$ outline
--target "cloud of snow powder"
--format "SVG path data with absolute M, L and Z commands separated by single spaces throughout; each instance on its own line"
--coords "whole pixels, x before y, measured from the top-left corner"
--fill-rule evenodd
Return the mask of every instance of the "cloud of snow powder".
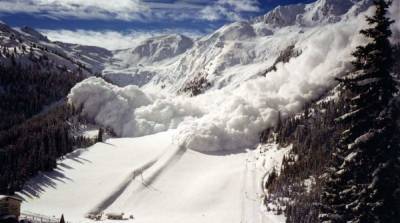
M 215 104 L 211 104 L 208 112 L 200 118 L 190 122 L 183 122 L 178 128 L 178 135 L 180 142 L 188 147 L 199 151 L 234 150 L 253 146 L 259 139 L 259 133 L 268 126 L 273 126 L 276 122 L 280 110 L 283 115 L 299 111 L 305 103 L 320 96 L 334 84 L 334 77 L 340 75 L 349 68 L 349 61 L 351 61 L 351 52 L 356 45 L 360 44 L 360 39 L 353 31 L 358 29 L 356 23 L 328 26 L 319 30 L 312 36 L 301 43 L 302 55 L 286 64 L 279 64 L 276 72 L 269 73 L 266 78 L 262 77 L 245 82 L 239 88 L 228 91 L 223 90 L 207 93 L 195 99 L 204 101 L 203 106 L 212 99 Z
M 77 85 L 73 88 L 69 97 L 74 104 L 83 107 L 83 112 L 100 124 L 112 127 L 119 136 L 140 136 L 163 131 L 172 128 L 177 128 L 176 141 L 187 148 L 203 152 L 244 149 L 255 145 L 259 139 L 259 133 L 268 126 L 273 126 L 276 122 L 279 110 L 283 115 L 300 111 L 304 103 L 317 98 L 327 90 L 331 89 L 335 84 L 334 78 L 349 70 L 352 58 L 351 53 L 357 46 L 366 42 L 357 32 L 365 24 L 364 16 L 349 21 L 310 29 L 303 33 L 296 44 L 296 48 L 301 50 L 302 54 L 298 57 L 285 64 L 277 64 L 277 71 L 268 73 L 267 77 L 262 77 L 242 82 L 239 87 L 227 87 L 222 89 L 210 91 L 196 97 L 174 96 L 163 96 L 147 93 L 134 86 L 120 88 L 107 83 L 97 78 L 90 78 Z
M 177 128 L 178 124 L 186 119 L 190 119 L 193 116 L 198 116 L 202 113 L 191 104 L 189 104 L 184 101 L 147 94 L 137 87 L 132 85 L 121 88 L 106 82 L 102 78 L 91 77 L 82 82 L 77 84 L 70 92 L 69 99 L 78 107 L 83 108 L 82 113 L 96 122 L 112 128 L 118 136 L 142 136 L 159 132 L 165 131 L 172 128 Z
M 400 1 L 393 1 L 392 5 L 390 8 L 390 17 L 395 20 L 395 22 L 392 26 L 393 35 L 392 37 L 392 41 L 399 43 L 400 43 Z

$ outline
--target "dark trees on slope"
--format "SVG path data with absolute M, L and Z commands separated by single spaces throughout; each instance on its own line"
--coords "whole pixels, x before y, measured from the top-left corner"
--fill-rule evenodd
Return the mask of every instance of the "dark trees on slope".
M 318 222 L 318 203 L 320 202 L 321 188 L 324 182 L 325 169 L 330 160 L 331 149 L 335 146 L 340 134 L 347 126 L 341 123 L 339 124 L 335 123 L 336 117 L 342 115 L 346 109 L 346 105 L 340 97 L 336 100 L 325 101 L 315 100 L 320 103 L 312 103 L 306 107 L 303 113 L 281 120 L 281 124 L 277 124 L 275 129 L 266 129 L 261 136 L 262 142 L 270 142 L 272 137 L 281 146 L 285 147 L 291 145 L 292 149 L 283 159 L 279 175 L 275 177 L 268 177 L 265 186 L 269 195 L 265 197 L 264 203 L 282 207 L 286 216 L 286 223 L 313 223 Z
M 65 223 L 64 217 L 63 213 L 60 220 L 60 223 Z
M 99 142 L 103 142 L 103 136 L 104 132 L 103 128 L 100 128 L 98 132 L 98 135 L 96 141 Z
M 397 222 L 400 218 L 400 203 L 399 142 L 396 123 L 398 111 L 392 99 L 397 94 L 396 83 L 390 74 L 393 64 L 392 49 L 388 39 L 391 35 L 390 26 L 392 21 L 385 17 L 390 3 L 383 0 L 375 0 L 374 4 L 376 8 L 375 15 L 367 18 L 370 27 L 360 32 L 371 41 L 365 46 L 359 46 L 353 54 L 355 58 L 354 64 L 354 71 L 339 80 L 344 85 L 343 96 L 350 106 L 348 113 L 338 118 L 339 122 L 349 123 L 350 128 L 343 132 L 333 157 L 332 165 L 330 169 L 330 177 L 327 181 L 323 192 L 320 218 L 321 222 Z
M 24 67 L 17 65 L 11 67 L 0 65 L 0 130 L 6 130 L 25 121 L 43 110 L 46 106 L 50 106 L 55 102 L 62 100 L 69 92 L 74 85 L 84 79 L 84 75 L 78 73 L 51 71 L 43 71 L 35 66 Z
M 34 66 L 24 67 L 17 65 L 11 67 L 0 65 L 0 194 L 11 194 L 21 189 L 25 182 L 40 171 L 48 171 L 56 167 L 58 158 L 70 152 L 75 148 L 93 143 L 92 141 L 76 134 L 75 130 L 78 126 L 81 118 L 73 107 L 63 102 L 65 97 L 73 86 L 85 77 L 79 73 L 52 71 L 44 71 Z

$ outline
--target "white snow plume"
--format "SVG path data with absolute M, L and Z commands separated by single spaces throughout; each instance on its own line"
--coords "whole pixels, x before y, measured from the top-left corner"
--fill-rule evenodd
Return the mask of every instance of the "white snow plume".
M 163 96 L 146 93 L 142 90 L 133 86 L 121 88 L 117 87 L 95 78 L 90 78 L 74 87 L 69 97 L 73 103 L 83 107 L 83 112 L 100 124 L 112 127 L 116 133 L 122 136 L 140 136 L 162 131 L 172 128 L 177 128 L 176 140 L 187 148 L 203 152 L 212 152 L 218 150 L 234 150 L 246 148 L 253 146 L 258 142 L 260 131 L 268 126 L 272 126 L 276 123 L 278 111 L 285 115 L 299 111 L 305 103 L 318 97 L 335 85 L 334 77 L 341 75 L 348 70 L 352 59 L 351 53 L 356 46 L 366 42 L 358 33 L 361 24 L 365 23 L 362 16 L 357 19 L 308 29 L 297 39 L 296 48 L 303 52 L 299 57 L 291 59 L 287 64 L 277 64 L 277 71 L 268 73 L 266 77 L 259 77 L 244 81 L 232 83 L 221 89 L 214 89 L 196 97 L 169 95 Z M 254 73 L 260 72 L 260 64 L 249 64 L 244 69 L 239 65 L 237 66 L 245 72 Z
M 400 43 L 400 1 L 393 1 L 392 5 L 390 8 L 390 17 L 395 20 L 395 22 L 392 26 L 393 35 L 392 37 L 392 41 L 396 43 Z
M 340 75 L 350 67 L 348 61 L 351 61 L 351 53 L 355 46 L 359 44 L 361 39 L 353 31 L 358 29 L 355 23 L 329 26 L 315 31 L 313 36 L 301 43 L 303 52 L 301 56 L 285 64 L 279 64 L 276 72 L 270 73 L 266 77 L 261 77 L 246 82 L 236 89 L 230 89 L 211 92 L 198 97 L 210 104 L 211 99 L 215 101 L 214 107 L 204 116 L 189 123 L 185 122 L 179 126 L 178 132 L 180 139 L 188 148 L 200 151 L 214 151 L 215 149 L 232 150 L 253 146 L 258 141 L 260 131 L 268 126 L 273 126 L 276 122 L 279 110 L 284 115 L 299 111 L 306 102 L 318 97 L 335 84 L 334 77 Z
M 123 124 L 127 122 L 129 123 L 133 121 L 132 116 L 135 109 L 141 106 L 151 104 L 151 99 L 135 86 L 128 86 L 124 88 L 119 88 L 110 84 L 99 78 L 91 77 L 76 85 L 71 91 L 70 98 L 76 106 L 81 107 L 81 105 L 83 110 L 82 113 L 102 124 L 113 128 L 118 135 L 125 135 L 124 131 Z
M 82 113 L 97 122 L 113 129 L 118 136 L 141 136 L 176 128 L 178 124 L 186 118 L 200 114 L 198 110 L 190 104 L 188 104 L 183 101 L 146 94 L 139 87 L 131 85 L 121 88 L 108 83 L 101 78 L 91 77 L 76 85 L 71 91 L 69 97 L 73 104 L 83 109 Z

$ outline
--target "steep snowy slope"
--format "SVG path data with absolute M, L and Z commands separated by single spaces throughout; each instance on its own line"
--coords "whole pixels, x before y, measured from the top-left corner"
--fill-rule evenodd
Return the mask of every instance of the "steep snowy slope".
M 310 4 L 301 4 L 278 7 L 265 15 L 250 21 L 238 22 L 226 25 L 214 32 L 193 42 L 193 46 L 187 44 L 186 52 L 176 55 L 169 53 L 168 60 L 162 63 L 146 63 L 147 58 L 157 57 L 157 50 L 149 51 L 150 55 L 143 58 L 136 56 L 148 53 L 117 53 L 114 59 L 118 61 L 128 61 L 124 63 L 114 63 L 107 67 L 105 75 L 121 86 L 129 84 L 134 84 L 142 86 L 147 84 L 151 87 L 155 84 L 172 92 L 180 91 L 192 94 L 191 89 L 195 88 L 198 94 L 210 88 L 219 89 L 233 83 L 253 78 L 263 73 L 284 50 L 293 45 L 297 50 L 301 50 L 301 42 L 313 35 L 317 35 L 314 31 L 324 25 L 333 24 L 340 21 L 345 22 L 351 20 L 361 12 L 365 11 L 371 3 L 371 0 L 347 0 L 343 1 L 331 0 L 320 0 Z M 134 52 L 143 49 L 148 49 L 152 39 L 135 49 L 128 50 Z M 243 68 L 247 65 L 259 66 L 258 69 L 249 70 L 244 74 L 238 67 Z M 144 59 L 145 63 L 140 63 L 137 58 Z M 166 46 L 161 44 L 157 46 L 162 49 Z M 192 85 L 203 85 L 197 87 Z
M 255 19 L 256 22 L 264 22 L 271 26 L 276 28 L 295 25 L 299 25 L 305 27 L 337 22 L 342 20 L 343 16 L 354 15 L 366 10 L 371 4 L 372 0 L 320 0 L 313 3 L 307 4 L 300 4 L 283 6 L 279 6 L 265 15 Z M 355 5 L 358 7 L 353 7 Z
M 171 63 L 171 58 L 175 60 L 186 51 L 193 46 L 193 40 L 183 35 L 163 35 L 165 36 L 152 37 L 140 43 L 135 47 L 131 49 L 119 50 L 114 51 L 113 60 L 109 63 L 107 67 L 103 72 L 104 76 L 112 80 L 118 85 L 123 86 L 134 83 L 136 85 L 141 86 L 149 82 L 156 74 L 162 70 L 159 69 Z
M 10 64 L 14 61 L 21 64 L 39 66 L 43 69 L 47 70 L 58 69 L 67 69 L 71 71 L 81 70 L 87 74 L 92 74 L 99 73 L 104 69 L 104 65 L 112 57 L 112 53 L 105 49 L 99 47 L 85 46 L 56 42 L 52 42 L 47 38 L 32 28 L 26 27 L 15 29 L 11 28 L 5 24 L 0 24 L 0 47 L 1 45 L 0 61 L 4 64 Z
M 97 73 L 101 73 L 105 67 L 105 64 L 111 60 L 113 53 L 110 51 L 104 48 L 93 46 L 88 46 L 76 44 L 72 44 L 59 42 L 53 42 L 56 46 L 55 45 L 56 50 L 58 48 L 66 53 L 67 56 L 76 60 L 83 64 L 90 69 L 93 74 Z

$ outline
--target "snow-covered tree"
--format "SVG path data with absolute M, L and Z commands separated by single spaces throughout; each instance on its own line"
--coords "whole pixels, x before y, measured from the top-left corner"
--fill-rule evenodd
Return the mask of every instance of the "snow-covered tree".
M 97 140 L 95 141 L 99 142 L 103 142 L 103 136 L 104 132 L 103 128 L 100 128 L 98 132 Z
M 400 219 L 400 180 L 398 127 L 396 123 L 399 112 L 394 103 L 394 98 L 397 94 L 396 82 L 392 77 L 391 72 L 393 63 L 392 50 L 389 40 L 391 35 L 390 26 L 393 22 L 385 16 L 392 1 L 375 0 L 374 5 L 376 9 L 373 17 L 367 17 L 367 21 L 370 27 L 360 32 L 370 40 L 365 46 L 359 46 L 353 54 L 355 58 L 353 64 L 354 70 L 339 80 L 344 86 L 342 96 L 349 104 L 349 112 L 337 119 L 340 122 L 349 123 L 350 128 L 343 132 L 337 148 L 333 156 L 333 161 L 330 170 L 330 176 L 326 183 L 322 197 L 320 217 L 321 222 L 381 222 L 385 223 L 396 222 Z

